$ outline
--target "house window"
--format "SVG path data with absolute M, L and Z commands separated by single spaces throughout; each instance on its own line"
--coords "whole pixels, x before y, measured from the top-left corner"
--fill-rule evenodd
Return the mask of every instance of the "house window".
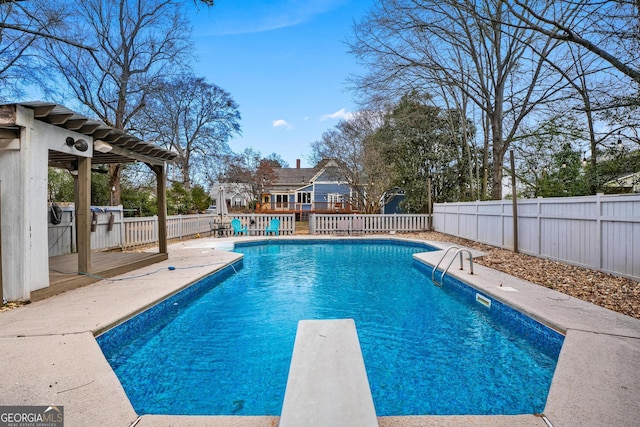
M 338 203 L 342 203 L 344 199 L 344 196 L 341 194 L 333 193 L 329 193 L 328 196 L 328 202 L 333 204 Z
M 330 209 L 334 209 L 334 208 L 338 209 L 343 207 L 343 203 L 344 197 L 342 194 L 333 193 L 329 193 L 327 196 L 328 204 L 328 208 Z
M 288 194 L 276 194 L 275 197 L 275 202 L 276 206 L 274 207 L 279 208 L 288 209 Z
M 309 192 L 298 192 L 297 195 L 297 203 L 302 203 L 306 204 L 311 203 L 311 193 Z

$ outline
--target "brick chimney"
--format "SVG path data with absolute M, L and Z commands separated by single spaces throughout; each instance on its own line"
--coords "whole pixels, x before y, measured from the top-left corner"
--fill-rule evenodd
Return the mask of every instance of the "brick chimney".
M 300 159 L 296 159 L 296 168 L 299 169 L 300 169 L 301 162 Z

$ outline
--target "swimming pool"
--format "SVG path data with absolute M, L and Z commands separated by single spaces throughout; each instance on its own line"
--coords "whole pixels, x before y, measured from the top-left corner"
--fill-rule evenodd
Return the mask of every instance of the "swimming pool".
M 207 278 L 97 338 L 138 414 L 280 415 L 297 322 L 301 319 L 354 318 L 378 415 L 459 414 L 513 414 L 542 412 L 562 341 L 561 335 L 495 301 L 491 310 L 475 301 L 473 290 L 460 282 L 448 280 L 443 289 L 430 284 L 430 269 L 412 259 L 412 254 L 429 250 L 426 246 L 385 240 L 333 241 L 276 241 L 235 247 L 246 256 L 242 261 Z

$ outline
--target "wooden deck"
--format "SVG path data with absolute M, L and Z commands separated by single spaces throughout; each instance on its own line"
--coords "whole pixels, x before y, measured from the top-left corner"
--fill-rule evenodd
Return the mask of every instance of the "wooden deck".
M 96 282 L 102 279 L 122 274 L 168 259 L 167 253 L 117 252 L 93 252 L 91 256 L 91 267 L 90 274 L 78 274 L 78 258 L 77 254 L 62 255 L 49 258 L 49 287 L 31 292 L 31 301 L 37 301 L 70 290 Z

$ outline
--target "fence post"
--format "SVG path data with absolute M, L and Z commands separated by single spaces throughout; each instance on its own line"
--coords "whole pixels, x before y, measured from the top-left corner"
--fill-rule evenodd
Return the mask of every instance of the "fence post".
M 517 203 L 516 178 L 515 171 L 515 164 L 513 150 L 512 148 L 510 151 L 511 181 L 512 183 L 512 200 L 513 222 L 513 252 L 518 254 L 518 226 Z
M 431 193 L 431 178 L 429 175 L 427 178 L 427 185 L 428 189 L 427 196 L 427 211 L 428 217 L 427 222 L 428 230 L 426 231 L 432 231 L 432 227 L 433 223 L 432 219 L 433 217 L 433 207 Z
M 537 200 L 537 225 L 538 241 L 538 245 L 537 254 L 539 257 L 542 253 L 542 229 L 541 225 L 542 221 L 542 197 L 538 195 Z
M 603 263 L 602 232 L 602 199 L 603 193 L 596 193 L 596 238 L 597 242 L 596 242 L 598 253 L 598 264 L 597 268 L 601 271 Z
M 124 208 L 120 213 L 120 246 L 124 251 L 125 245 L 125 240 L 126 236 L 125 232 L 124 213 Z

